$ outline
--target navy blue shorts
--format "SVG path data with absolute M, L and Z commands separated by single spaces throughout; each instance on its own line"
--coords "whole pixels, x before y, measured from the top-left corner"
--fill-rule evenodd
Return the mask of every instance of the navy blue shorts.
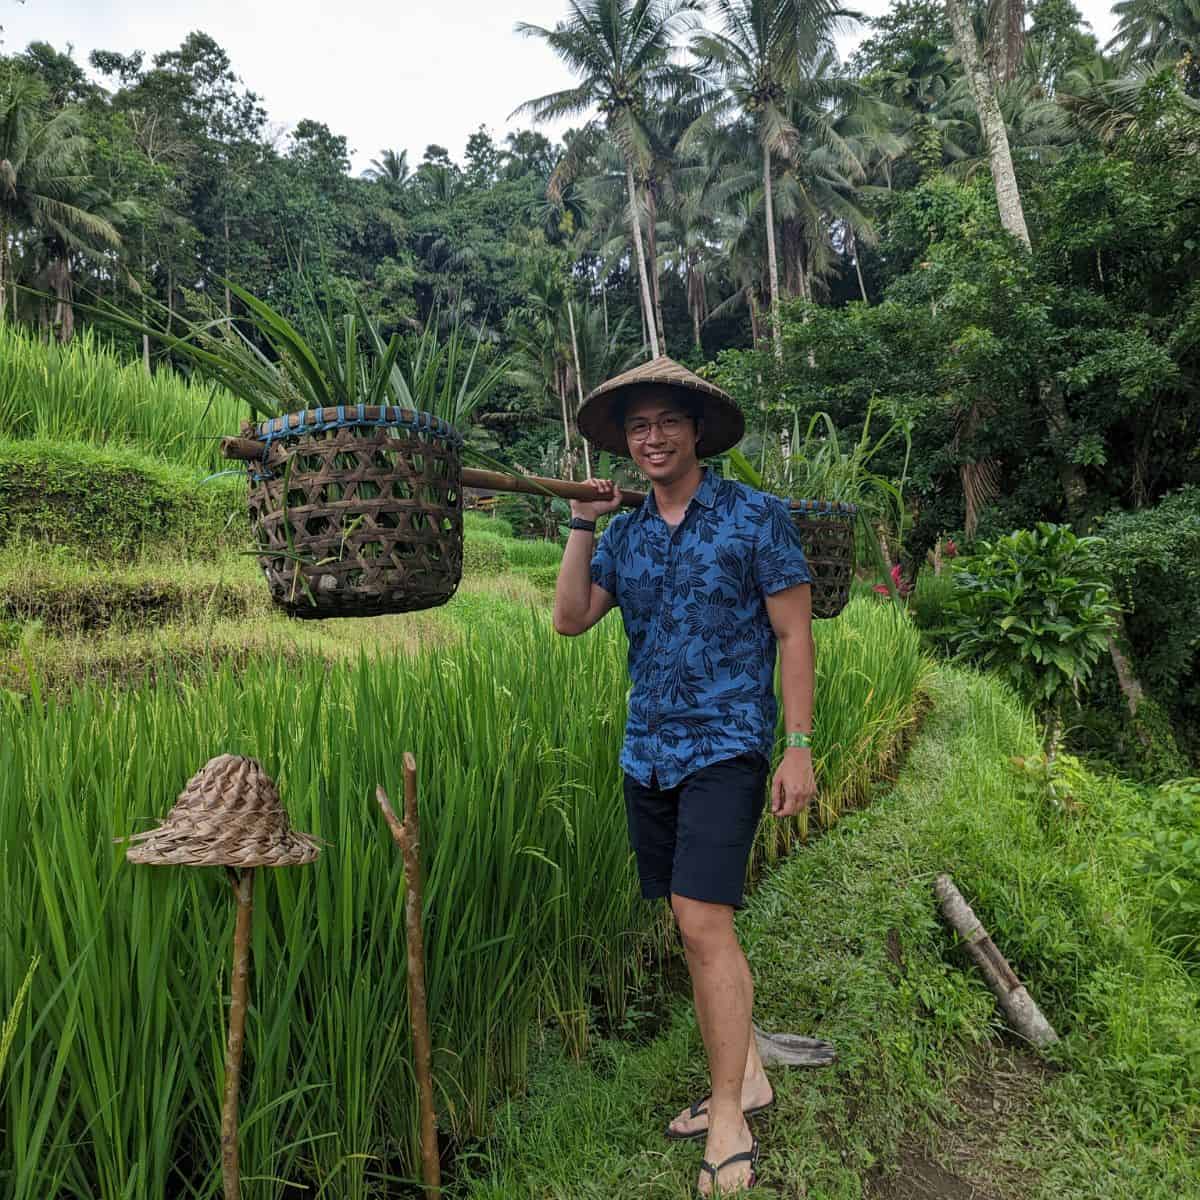
M 747 752 L 700 769 L 672 788 L 661 789 L 653 776 L 650 787 L 643 786 L 626 773 L 624 787 L 630 840 L 636 857 L 643 898 L 654 899 L 676 894 L 692 899 L 741 908 L 747 866 L 757 827 L 765 806 L 769 763 L 761 753 Z

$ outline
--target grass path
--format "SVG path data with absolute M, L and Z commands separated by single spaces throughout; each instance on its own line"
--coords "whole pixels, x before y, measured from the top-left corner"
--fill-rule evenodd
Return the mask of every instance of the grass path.
M 1123 845 L 1119 814 L 1130 799 L 1117 786 L 1080 773 L 1076 816 L 1047 812 L 1020 789 L 1006 759 L 1037 746 L 1033 724 L 1002 688 L 978 676 L 942 669 L 934 688 L 935 703 L 896 785 L 868 809 L 847 818 L 764 880 L 740 921 L 758 987 L 757 1018 L 766 1028 L 815 1034 L 835 1041 L 840 1061 L 826 1071 L 775 1070 L 778 1105 L 758 1126 L 763 1142 L 762 1183 L 753 1195 L 836 1200 L 1014 1200 L 1037 1197 L 1135 1200 L 1200 1194 L 1196 1149 L 1197 989 L 1150 941 L 1137 894 L 1116 882 Z M 698 1033 L 682 1003 L 665 1032 L 647 1045 L 603 1041 L 583 1063 L 570 1062 L 548 1043 L 527 1097 L 503 1107 L 495 1136 L 467 1157 L 453 1194 L 477 1200 L 521 1197 L 569 1200 L 623 1196 L 678 1200 L 692 1196 L 701 1146 L 667 1144 L 660 1129 L 676 1108 L 705 1090 Z M 950 869 L 1065 1038 L 1047 1065 L 1014 1045 L 998 1026 L 990 993 L 959 956 L 936 916 L 929 884 L 942 869 Z

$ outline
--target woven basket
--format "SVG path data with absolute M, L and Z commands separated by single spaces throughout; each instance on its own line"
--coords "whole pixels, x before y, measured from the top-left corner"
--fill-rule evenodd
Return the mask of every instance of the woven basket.
M 394 407 L 358 406 L 308 410 L 243 428 L 243 433 L 264 443 L 263 460 L 249 463 L 249 514 L 273 600 L 292 615 L 302 618 L 359 617 L 414 611 L 444 604 L 461 581 L 463 539 L 460 437 L 449 424 L 428 414 Z
M 814 579 L 812 587 L 812 611 L 816 618 L 831 618 L 838 616 L 848 603 L 853 575 L 855 542 L 854 533 L 858 509 L 853 504 L 808 500 L 791 500 L 792 520 L 800 536 Z

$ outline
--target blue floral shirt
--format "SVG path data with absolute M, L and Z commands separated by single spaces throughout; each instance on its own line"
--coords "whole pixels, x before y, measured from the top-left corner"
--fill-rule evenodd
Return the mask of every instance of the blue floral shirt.
M 632 684 L 621 768 L 646 787 L 656 772 L 659 787 L 669 788 L 703 767 L 751 750 L 772 755 L 777 715 L 774 681 L 776 642 L 766 609 L 765 597 L 813 579 L 785 501 L 707 471 L 680 524 L 672 530 L 659 514 L 652 491 L 641 507 L 613 518 L 595 549 L 591 565 L 591 580 L 616 597 L 629 641 L 628 663 Z

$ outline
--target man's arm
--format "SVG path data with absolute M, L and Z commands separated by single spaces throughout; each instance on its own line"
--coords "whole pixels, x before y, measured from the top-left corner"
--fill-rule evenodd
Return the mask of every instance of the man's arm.
M 814 650 L 811 609 L 811 585 L 801 584 L 766 597 L 767 613 L 779 645 L 781 676 L 786 731 L 811 734 L 814 697 Z M 772 783 L 772 811 L 776 817 L 788 817 L 806 809 L 816 794 L 816 783 L 810 748 L 788 747 L 785 751 Z
M 578 636 L 596 624 L 616 603 L 614 595 L 591 580 L 591 562 L 595 539 L 594 533 L 583 530 L 572 530 L 569 534 L 556 584 L 553 617 L 554 628 L 560 635 Z M 571 502 L 572 515 L 593 521 L 599 516 L 616 509 L 620 502 L 620 492 L 611 481 L 589 480 L 605 498 L 598 502 Z

